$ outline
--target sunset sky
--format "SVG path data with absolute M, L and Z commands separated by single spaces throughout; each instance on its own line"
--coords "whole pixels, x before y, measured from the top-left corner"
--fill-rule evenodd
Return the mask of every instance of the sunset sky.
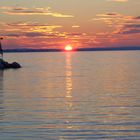
M 140 46 L 140 0 L 0 0 L 0 36 L 4 37 L 3 43 L 5 49 L 20 48 L 32 48 L 36 49 L 59 48 L 61 49 L 68 44 L 70 44 L 76 48 L 87 48 L 91 47 L 95 48 L 100 47 L 110 47 L 133 46 Z

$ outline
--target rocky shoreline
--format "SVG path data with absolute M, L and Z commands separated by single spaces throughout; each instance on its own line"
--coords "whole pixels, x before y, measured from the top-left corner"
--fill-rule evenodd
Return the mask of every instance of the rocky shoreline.
M 12 69 L 10 68 L 15 69 L 21 68 L 21 65 L 20 64 L 16 62 L 10 63 L 7 62 L 2 59 L 0 59 L 0 69 Z

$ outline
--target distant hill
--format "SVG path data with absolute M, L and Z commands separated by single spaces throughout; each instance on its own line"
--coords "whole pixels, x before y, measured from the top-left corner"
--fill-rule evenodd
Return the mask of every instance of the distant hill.
M 78 48 L 73 51 L 121 51 L 119 50 L 123 51 L 125 51 L 129 50 L 127 51 L 132 50 L 140 50 L 140 47 L 135 46 L 131 47 L 115 47 L 101 48 Z M 6 49 L 3 51 L 9 53 L 16 52 L 61 52 L 65 50 L 61 49 L 32 49 L 22 48 L 20 49 Z
M 78 51 L 113 51 L 126 50 L 140 50 L 140 47 L 136 46 L 132 46 L 134 47 L 115 47 L 101 48 L 80 48 L 76 50 Z

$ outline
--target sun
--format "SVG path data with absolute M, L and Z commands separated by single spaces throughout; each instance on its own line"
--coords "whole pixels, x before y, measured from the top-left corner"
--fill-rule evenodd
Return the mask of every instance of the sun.
M 66 50 L 64 51 L 72 51 L 73 49 L 74 48 L 70 45 L 66 45 L 64 49 Z

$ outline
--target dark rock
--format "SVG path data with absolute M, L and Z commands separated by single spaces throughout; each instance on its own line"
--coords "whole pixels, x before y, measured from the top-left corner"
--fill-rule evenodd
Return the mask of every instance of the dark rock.
M 14 62 L 11 64 L 12 68 L 21 68 L 20 64 L 16 62 Z
M 1 59 L 0 60 L 0 69 L 6 69 L 13 68 L 14 69 L 21 68 L 21 65 L 18 63 L 17 62 L 9 63 Z

